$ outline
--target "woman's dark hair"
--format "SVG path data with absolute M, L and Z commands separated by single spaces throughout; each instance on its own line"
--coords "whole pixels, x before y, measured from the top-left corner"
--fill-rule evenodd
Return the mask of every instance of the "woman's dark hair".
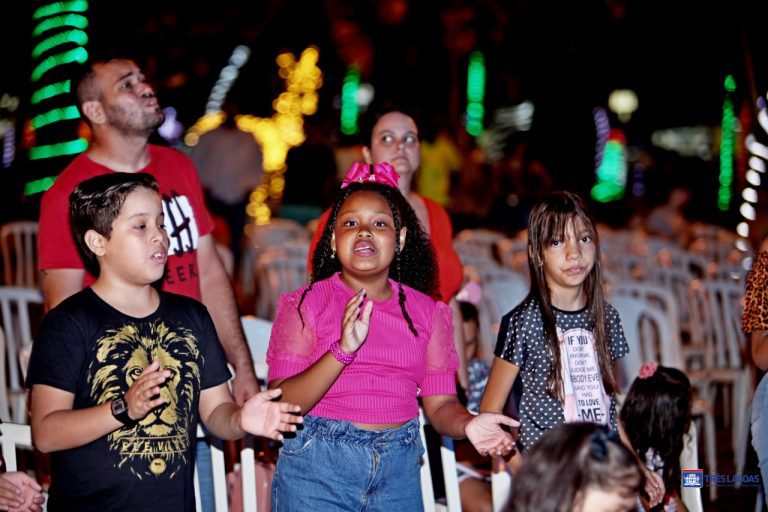
M 551 364 L 548 380 L 548 388 L 551 395 L 562 402 L 564 400 L 563 377 L 561 373 L 561 357 L 551 296 L 547 283 L 544 268 L 544 250 L 554 241 L 563 239 L 567 229 L 573 222 L 581 222 L 590 230 L 595 246 L 595 259 L 593 268 L 582 285 L 587 298 L 586 311 L 594 324 L 595 348 L 605 391 L 610 396 L 618 389 L 613 373 L 613 366 L 606 333 L 606 302 L 604 294 L 599 238 L 594 217 L 589 207 L 577 194 L 565 191 L 553 193 L 535 205 L 530 214 L 528 232 L 528 263 L 531 280 L 531 286 L 528 298 L 538 301 L 543 319 L 545 337 Z
M 338 213 L 344 203 L 352 194 L 362 191 L 375 192 L 383 197 L 392 211 L 394 224 L 394 231 L 396 239 L 394 260 L 389 269 L 389 277 L 398 282 L 398 296 L 402 312 L 414 336 L 418 334 L 405 307 L 406 298 L 402 286 L 404 284 L 434 298 L 439 298 L 438 287 L 438 267 L 433 247 L 415 212 L 408 202 L 397 188 L 370 182 L 352 184 L 340 190 L 313 256 L 310 285 L 303 293 L 298 307 L 300 309 L 305 297 L 315 282 L 328 278 L 341 270 L 339 259 L 332 257 L 331 240 Z M 400 250 L 397 238 L 402 227 L 407 227 L 405 246 Z
M 369 110 L 362 120 L 361 126 L 360 137 L 363 145 L 370 148 L 373 142 L 373 130 L 381 118 L 390 113 L 399 113 L 411 118 L 419 131 L 417 135 L 421 138 L 420 132 L 423 124 L 415 110 L 403 105 L 391 101 L 387 101 L 382 103 L 376 108 Z
M 681 476 L 680 457 L 684 443 L 684 437 L 690 425 L 692 400 L 692 390 L 689 378 L 681 371 L 672 367 L 658 366 L 654 374 L 646 378 L 636 378 L 629 389 L 620 413 L 620 418 L 631 443 L 639 458 L 644 461 L 649 450 L 656 451 L 663 464 L 663 477 L 666 488 L 680 490 Z
M 564 423 L 547 431 L 529 452 L 513 481 L 512 497 L 506 508 L 511 512 L 557 512 L 578 510 L 588 488 L 596 488 L 611 492 L 618 492 L 625 496 L 638 495 L 644 484 L 644 478 L 635 456 L 621 442 L 617 433 L 609 431 L 596 423 Z
M 112 224 L 119 215 L 126 198 L 129 194 L 139 187 L 148 188 L 158 193 L 159 187 L 154 177 L 145 173 L 134 173 L 112 172 L 85 180 L 76 186 L 71 193 L 69 199 L 69 212 L 71 232 L 80 255 L 88 272 L 97 277 L 100 273 L 100 268 L 96 257 L 86 244 L 84 238 L 87 231 L 92 230 L 109 239 L 112 231 Z

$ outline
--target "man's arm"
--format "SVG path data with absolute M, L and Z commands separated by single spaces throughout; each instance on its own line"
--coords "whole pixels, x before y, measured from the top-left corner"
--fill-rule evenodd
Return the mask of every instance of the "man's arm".
M 217 333 L 227 357 L 228 362 L 234 366 L 233 394 L 238 405 L 242 405 L 245 401 L 260 390 L 255 376 L 252 359 L 244 336 L 232 286 L 216 251 L 211 234 L 200 237 L 197 254 L 202 298 L 212 317 Z
M 81 290 L 85 274 L 84 269 L 45 269 L 41 271 L 41 285 L 44 298 L 44 308 L 46 313 L 65 299 Z

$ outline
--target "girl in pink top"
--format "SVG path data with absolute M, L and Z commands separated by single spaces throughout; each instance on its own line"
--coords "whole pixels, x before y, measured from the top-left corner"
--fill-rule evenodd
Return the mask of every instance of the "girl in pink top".
M 471 415 L 455 397 L 455 372 L 459 365 L 452 338 L 452 321 L 449 306 L 429 298 L 438 283 L 434 252 L 412 208 L 397 188 L 397 174 L 390 164 L 354 164 L 348 173 L 313 258 L 311 284 L 280 298 L 268 352 L 269 386 L 283 389 L 283 399 L 300 405 L 305 427 L 283 442 L 272 487 L 273 511 L 338 510 L 422 510 L 419 476 L 421 447 L 418 423 L 418 398 L 436 431 L 455 438 L 467 437 L 482 454 L 506 454 L 512 449 L 513 440 L 499 425 L 517 426 L 517 422 L 500 414 Z

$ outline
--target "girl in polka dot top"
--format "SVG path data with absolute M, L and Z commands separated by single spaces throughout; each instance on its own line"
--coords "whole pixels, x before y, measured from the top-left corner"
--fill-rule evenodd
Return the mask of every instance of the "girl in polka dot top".
M 520 424 L 518 444 L 523 453 L 532 447 L 547 430 L 566 422 L 589 422 L 604 425 L 614 431 L 618 430 L 614 395 L 618 389 L 613 369 L 615 360 L 627 354 L 628 348 L 618 313 L 606 300 L 604 295 L 599 240 L 594 217 L 586 203 L 576 193 L 556 192 L 538 203 L 531 212 L 528 230 L 528 261 L 532 287 L 527 297 L 502 319 L 490 375 L 480 407 L 481 412 L 502 412 L 518 373 L 522 377 L 523 389 L 519 406 Z M 646 488 L 652 504 L 658 503 L 663 495 L 663 484 L 648 474 Z
M 522 376 L 523 392 L 520 407 L 520 442 L 522 450 L 527 450 L 549 429 L 564 422 L 587 421 L 607 425 L 616 431 L 616 411 L 613 396 L 617 388 L 613 370 L 614 360 L 625 355 L 628 349 L 618 314 L 606 301 L 604 297 L 598 238 L 594 219 L 588 207 L 580 197 L 570 192 L 558 192 L 543 200 L 531 212 L 528 231 L 528 246 L 531 289 L 525 300 L 503 318 L 501 325 L 508 327 L 499 333 L 492 370 L 481 405 L 481 411 L 502 411 L 517 374 Z

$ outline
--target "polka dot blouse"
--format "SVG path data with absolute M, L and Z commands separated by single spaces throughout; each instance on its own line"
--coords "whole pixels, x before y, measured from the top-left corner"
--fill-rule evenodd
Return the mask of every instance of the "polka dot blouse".
M 520 443 L 524 451 L 532 447 L 542 434 L 551 428 L 565 421 L 562 403 L 548 393 L 547 384 L 551 366 L 544 335 L 542 314 L 537 300 L 529 298 L 515 308 L 502 319 L 501 326 L 508 326 L 506 332 L 500 332 L 494 355 L 519 367 L 519 377 L 524 385 L 520 405 Z M 628 352 L 628 347 L 617 311 L 606 303 L 606 330 L 612 361 L 625 356 Z M 575 311 L 565 311 L 553 308 L 556 324 L 563 331 L 579 328 L 593 330 L 594 324 L 586 309 Z M 610 396 L 610 428 L 617 430 L 615 399 Z

